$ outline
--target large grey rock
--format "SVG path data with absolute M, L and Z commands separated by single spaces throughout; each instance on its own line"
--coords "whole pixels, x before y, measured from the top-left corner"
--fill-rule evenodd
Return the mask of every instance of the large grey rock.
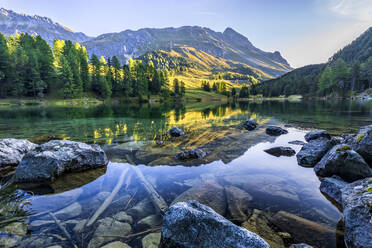
M 356 247 L 360 248 L 371 247 L 372 241 L 372 177 L 357 181 L 348 185 L 342 189 L 342 200 L 344 220 L 345 230 L 345 242 L 348 247 Z
M 320 138 L 318 139 L 312 140 L 304 145 L 301 149 L 296 155 L 297 159 L 299 165 L 306 167 L 313 167 L 316 163 L 320 161 L 323 156 L 333 147 L 333 143 L 328 139 L 324 138 Z
M 249 120 L 245 122 L 244 121 L 243 126 L 244 128 L 249 131 L 252 131 L 258 127 L 258 123 L 256 121 L 252 120 Z
M 168 131 L 168 134 L 173 137 L 179 137 L 184 135 L 185 134 L 181 129 L 174 127 L 172 128 Z
M 202 150 L 198 148 L 194 148 L 187 151 L 184 151 L 176 155 L 176 159 L 181 160 L 196 159 L 200 159 L 205 157 L 206 155 L 206 153 Z
M 371 168 L 372 166 L 372 125 L 370 125 L 361 128 L 358 135 L 357 134 L 356 140 L 353 146 L 353 149 L 361 155 L 370 166 Z
M 372 170 L 360 155 L 349 147 L 350 146 L 341 144 L 334 147 L 322 158 L 320 162 L 315 165 L 314 170 L 317 175 L 323 177 L 330 177 L 336 175 L 340 177 L 344 180 L 348 182 L 352 182 L 356 180 L 361 179 L 372 176 Z
M 195 201 L 190 201 L 186 202 L 179 202 L 168 209 L 164 216 L 163 221 L 161 242 L 159 248 L 194 248 L 198 247 L 201 248 L 214 247 L 225 248 L 230 247 L 245 248 L 269 248 L 269 245 L 259 236 L 245 229 L 235 225 L 215 212 L 210 208 Z
M 273 136 L 279 136 L 283 134 L 287 134 L 288 132 L 288 131 L 279 127 L 275 126 L 268 126 L 266 129 L 266 134 Z
M 102 149 L 97 145 L 89 145 L 84 143 L 65 140 L 54 140 L 38 146 L 34 149 L 25 155 L 16 170 L 15 177 L 15 182 L 37 182 L 46 180 L 50 180 L 60 175 L 65 172 L 71 172 L 82 171 L 99 167 L 104 166 L 108 163 L 107 157 Z
M 327 130 L 313 130 L 315 131 L 308 132 L 305 136 L 305 140 L 308 142 L 312 140 L 318 139 L 318 138 L 322 137 L 327 139 L 331 139 L 331 137 Z
M 0 139 L 0 170 L 1 170 L 6 167 L 13 166 L 17 166 L 22 159 L 25 154 L 36 147 L 37 145 L 25 139 L 14 139 L 10 138 L 8 139 Z
M 320 191 L 325 194 L 332 199 L 338 204 L 341 206 L 342 204 L 342 194 L 341 190 L 348 184 L 340 178 L 336 176 L 334 177 L 327 177 L 322 180 L 320 186 Z
M 280 146 L 278 147 L 274 147 L 269 149 L 263 150 L 267 153 L 274 156 L 278 157 L 282 156 L 286 156 L 290 157 L 295 155 L 296 154 L 295 150 L 290 147 L 286 147 Z

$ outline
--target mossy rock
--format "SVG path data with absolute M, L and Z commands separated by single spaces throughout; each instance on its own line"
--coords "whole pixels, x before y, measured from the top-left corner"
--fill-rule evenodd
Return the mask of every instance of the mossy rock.
M 360 143 L 366 135 L 364 134 L 362 135 L 360 135 L 357 139 L 357 143 Z
M 345 145 L 339 148 L 337 148 L 337 151 L 344 151 L 351 150 L 351 147 L 347 145 Z

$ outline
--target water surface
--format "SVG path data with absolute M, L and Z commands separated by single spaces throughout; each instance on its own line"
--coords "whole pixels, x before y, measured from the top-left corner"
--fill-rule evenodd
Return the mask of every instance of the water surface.
M 0 109 L 0 137 L 27 138 L 38 143 L 57 138 L 100 144 L 106 151 L 111 161 L 107 167 L 81 173 L 67 174 L 50 183 L 39 185 L 13 185 L 1 191 L 0 234 L 1 244 L 29 247 L 47 247 L 52 245 L 86 247 L 99 247 L 117 240 L 134 247 L 150 247 L 151 241 L 156 243 L 161 224 L 161 217 L 133 166 L 139 169 L 146 180 L 168 205 L 178 201 L 195 199 L 209 206 L 235 223 L 257 233 L 266 239 L 272 247 L 285 247 L 292 243 L 304 242 L 317 247 L 343 247 L 340 212 L 319 190 L 319 181 L 312 169 L 298 166 L 295 157 L 274 157 L 262 151 L 278 145 L 293 147 L 297 153 L 301 147 L 287 143 L 294 140 L 304 140 L 304 133 L 315 128 L 326 129 L 336 135 L 345 132 L 356 132 L 360 126 L 371 124 L 372 108 L 370 104 L 354 102 L 290 102 L 266 101 L 223 104 L 213 103 L 209 104 L 199 103 L 188 105 L 149 105 L 133 106 L 129 105 L 81 107 L 21 107 Z M 179 161 L 174 158 L 177 153 L 195 147 L 203 148 L 208 154 L 203 160 Z M 92 225 L 87 225 L 97 210 L 110 195 L 120 180 L 122 185 L 110 204 Z M 288 134 L 273 138 L 265 134 L 265 126 L 276 125 L 283 127 L 289 123 Z M 241 122 L 252 118 L 260 124 L 259 128 L 252 132 L 242 129 Z M 187 134 L 179 138 L 171 138 L 166 135 L 167 130 L 174 126 L 182 128 Z

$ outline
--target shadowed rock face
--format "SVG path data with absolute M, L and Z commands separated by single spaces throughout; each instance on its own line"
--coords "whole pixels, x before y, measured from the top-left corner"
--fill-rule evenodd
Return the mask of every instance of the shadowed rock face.
M 36 144 L 32 143 L 25 139 L 0 139 L 0 171 L 5 168 L 11 166 L 17 166 L 22 159 L 25 154 L 36 147 Z
M 314 168 L 315 173 L 319 176 L 324 177 L 329 177 L 335 175 L 339 176 L 346 181 L 350 182 L 372 176 L 372 170 L 360 155 L 349 147 L 350 146 L 340 144 L 334 147 L 328 152 Z
M 225 248 L 229 247 L 254 248 L 269 248 L 269 245 L 259 236 L 245 229 L 235 225 L 215 212 L 210 208 L 195 201 L 190 201 L 186 202 L 179 202 L 168 209 L 164 216 L 163 221 L 161 243 L 159 247 L 164 248 L 168 248 L 183 247 L 181 248 L 196 247 L 204 248 L 211 247 L 218 247 Z
M 303 146 L 301 150 L 297 153 L 297 160 L 299 165 L 306 167 L 313 167 L 316 163 L 320 161 L 325 154 L 333 147 L 333 143 L 328 139 L 324 138 L 317 138 L 319 139 L 311 140 Z
M 369 165 L 371 168 L 372 166 L 372 124 L 368 126 L 362 127 L 359 132 L 353 145 L 354 150 L 360 154 L 365 160 Z
M 324 178 L 321 182 L 320 189 L 321 192 L 325 194 L 332 199 L 339 205 L 341 206 L 342 202 L 342 196 L 341 198 L 342 191 L 341 193 L 342 188 L 346 186 L 348 184 L 345 182 L 340 178 L 336 176 L 334 177 L 328 177 Z
M 317 139 L 321 137 L 328 139 L 331 139 L 331 137 L 327 130 L 315 130 L 310 132 L 305 135 L 305 139 L 308 143 L 310 140 L 314 140 Z
M 15 177 L 15 182 L 38 182 L 52 179 L 66 172 L 82 171 L 107 165 L 108 161 L 104 151 L 97 145 L 89 145 L 79 142 L 54 140 L 37 147 L 26 155 L 22 160 L 16 170 Z
M 268 126 L 266 129 L 266 134 L 273 136 L 279 136 L 283 134 L 287 134 L 288 132 L 288 131 L 279 127 L 275 126 Z
M 275 147 L 265 150 L 265 152 L 271 155 L 278 157 L 282 156 L 286 156 L 290 157 L 295 155 L 296 154 L 295 150 L 290 147 L 285 147 L 281 146 L 279 147 Z
M 343 211 L 345 227 L 345 242 L 348 247 L 369 247 L 372 243 L 372 224 L 371 220 L 372 216 L 371 212 L 372 206 L 372 177 L 370 177 L 365 179 L 357 181 L 348 185 L 342 189 L 342 199 Z

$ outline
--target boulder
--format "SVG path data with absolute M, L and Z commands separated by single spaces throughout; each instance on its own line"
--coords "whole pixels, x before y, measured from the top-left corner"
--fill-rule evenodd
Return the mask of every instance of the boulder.
M 342 201 L 344 220 L 345 232 L 345 236 L 344 240 L 347 247 L 371 247 L 372 241 L 372 177 L 361 180 L 359 180 L 348 185 L 342 189 Z
M 288 132 L 288 131 L 279 127 L 275 126 L 268 126 L 266 129 L 266 134 L 273 136 L 279 136 L 283 134 L 287 134 Z
M 228 248 L 226 247 L 255 248 L 269 248 L 269 245 L 259 236 L 245 229 L 235 225 L 220 215 L 213 211 L 210 207 L 203 205 L 196 201 L 189 201 L 187 202 L 180 202 L 170 207 L 166 212 L 163 219 L 160 248 L 173 248 L 180 247 L 185 248 L 198 247 L 202 248 L 213 247 Z
M 323 156 L 333 147 L 333 143 L 328 139 L 324 138 L 320 138 L 318 139 L 312 140 L 304 145 L 301 149 L 296 155 L 297 159 L 299 165 L 306 167 L 313 167 L 316 163 L 320 161 Z
M 174 127 L 172 128 L 168 131 L 168 134 L 173 137 L 179 137 L 184 135 L 185 134 L 181 129 Z
M 258 123 L 256 121 L 252 120 L 249 120 L 245 122 L 244 121 L 243 126 L 246 130 L 251 131 L 257 128 L 258 127 Z
M 34 149 L 25 155 L 16 170 L 15 177 L 15 182 L 38 182 L 52 179 L 66 172 L 71 172 L 82 171 L 107 165 L 108 161 L 106 155 L 99 145 L 89 145 L 84 143 L 65 140 L 54 140 L 38 146 Z
M 360 155 L 356 152 L 349 147 L 351 146 L 341 144 L 334 147 L 315 165 L 314 170 L 317 175 L 323 177 L 330 177 L 336 175 L 340 177 L 344 180 L 348 182 L 352 182 L 356 180 L 361 179 L 372 176 L 372 170 Z
M 267 153 L 274 156 L 278 157 L 282 156 L 286 156 L 290 157 L 295 155 L 296 154 L 295 150 L 290 147 L 286 147 L 280 146 L 278 147 L 274 147 L 269 149 L 263 150 Z
M 361 128 L 358 135 L 357 134 L 356 140 L 353 146 L 353 149 L 361 155 L 368 164 L 372 167 L 372 125 L 370 125 Z
M 181 160 L 196 159 L 200 159 L 205 157 L 206 155 L 206 153 L 202 150 L 198 148 L 194 148 L 187 151 L 182 152 L 176 155 L 176 159 Z
M 297 145 L 301 145 L 301 146 L 305 145 L 305 142 L 298 140 L 293 141 L 287 142 L 290 144 Z
M 142 240 L 142 248 L 158 248 L 160 243 L 161 235 L 161 233 L 153 233 L 146 235 Z
M 341 191 L 347 184 L 347 183 L 337 176 L 332 176 L 334 177 L 327 177 L 322 180 L 321 181 L 320 187 L 320 191 L 329 197 L 334 201 L 340 206 L 342 205 L 342 196 L 341 198 L 342 193 Z
M 4 169 L 8 167 L 14 167 L 18 165 L 22 159 L 25 154 L 36 147 L 37 145 L 25 139 L 14 139 L 8 138 L 10 139 L 0 139 L 0 170 Z
M 331 137 L 327 130 L 313 130 L 315 131 L 308 132 L 305 136 L 305 140 L 308 142 L 312 140 L 319 139 L 317 138 L 323 137 L 321 138 L 331 139 Z

